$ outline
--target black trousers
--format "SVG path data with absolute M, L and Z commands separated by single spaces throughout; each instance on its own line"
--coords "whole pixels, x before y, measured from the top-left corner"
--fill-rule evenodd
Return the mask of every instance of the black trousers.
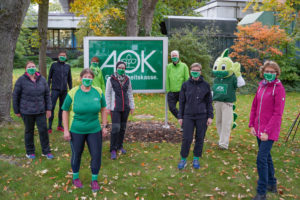
M 126 127 L 127 122 L 129 114 L 130 111 L 128 110 L 126 111 L 120 111 L 122 112 L 116 111 L 112 111 L 111 113 L 112 123 L 112 127 L 110 143 L 110 151 L 117 150 L 123 148 L 123 143 Z
M 52 108 L 52 114 L 50 118 L 49 119 L 49 129 L 52 129 L 52 124 L 54 117 L 54 112 L 57 100 L 59 97 L 59 105 L 58 122 L 58 126 L 62 126 L 62 112 L 61 108 L 63 104 L 65 98 L 67 94 L 67 91 L 51 90 L 51 94 Z
M 49 142 L 49 138 L 47 130 L 47 125 L 46 114 L 44 113 L 42 114 L 30 115 L 26 115 L 22 114 L 22 118 L 25 126 L 25 142 L 26 154 L 33 154 L 35 153 L 34 136 L 34 132 L 35 122 L 37 125 L 38 130 L 39 134 L 40 142 L 42 148 L 42 152 L 43 154 L 47 154 L 51 152 Z
M 184 158 L 188 157 L 189 152 L 191 144 L 193 140 L 194 130 L 196 127 L 195 142 L 194 150 L 193 152 L 195 157 L 201 157 L 204 143 L 204 140 L 207 128 L 207 120 L 206 118 L 204 119 L 183 119 L 183 136 L 182 141 L 181 152 L 180 153 L 182 158 Z
M 167 95 L 167 99 L 170 112 L 174 115 L 175 118 L 178 118 L 178 109 L 176 107 L 177 102 L 179 102 L 179 92 L 169 92 Z
M 81 156 L 84 149 L 85 143 L 86 142 L 87 142 L 88 148 L 91 156 L 91 160 L 90 165 L 92 174 L 98 174 L 101 166 L 102 145 L 102 133 L 100 130 L 100 132 L 88 134 L 82 134 L 72 133 L 71 131 L 71 141 L 70 141 L 72 153 L 71 160 L 71 165 L 73 173 L 75 173 L 79 172 L 81 160 Z

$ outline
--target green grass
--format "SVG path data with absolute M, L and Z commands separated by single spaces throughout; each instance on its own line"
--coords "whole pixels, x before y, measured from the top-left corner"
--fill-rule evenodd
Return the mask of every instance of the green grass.
M 179 160 L 180 144 L 162 143 L 126 143 L 125 147 L 128 151 L 127 155 L 122 156 L 115 161 L 109 160 L 109 142 L 103 142 L 102 166 L 99 176 L 99 180 L 102 188 L 95 198 L 92 193 L 89 186 L 91 175 L 89 167 L 90 157 L 86 148 L 81 161 L 80 177 L 84 185 L 84 189 L 73 189 L 71 182 L 70 155 L 71 151 L 69 143 L 63 140 L 62 133 L 55 131 L 49 136 L 55 160 L 49 160 L 40 157 L 41 151 L 38 134 L 35 138 L 37 160 L 31 162 L 24 158 L 25 153 L 24 146 L 24 127 L 22 121 L 18 118 L 14 117 L 15 122 L 0 128 L 0 155 L 12 156 L 18 165 L 8 163 L 0 158 L 0 195 L 2 199 L 79 199 L 83 197 L 96 199 L 199 199 L 248 199 L 254 195 L 257 180 L 256 163 L 257 146 L 255 138 L 250 135 L 247 127 L 250 109 L 253 95 L 239 95 L 237 99 L 238 127 L 232 131 L 229 151 L 222 151 L 217 149 L 218 138 L 214 124 L 208 129 L 203 153 L 203 157 L 200 161 L 202 166 L 201 170 L 194 170 L 191 166 L 192 150 L 188 159 L 188 167 L 182 171 L 177 170 L 177 164 Z M 269 199 L 295 199 L 300 198 L 299 184 L 300 186 L 299 171 L 300 156 L 299 135 L 294 142 L 284 143 L 284 139 L 289 128 L 300 109 L 300 93 L 288 93 L 283 119 L 281 135 L 279 141 L 275 143 L 272 152 L 273 159 L 276 170 L 280 195 L 268 194 Z M 164 95 L 158 94 L 135 94 L 136 108 L 135 114 L 130 117 L 130 121 L 139 121 L 135 116 L 141 114 L 149 114 L 154 116 L 153 120 L 164 121 Z M 72 69 L 73 77 L 77 79 L 80 69 Z M 169 113 L 170 122 L 177 125 L 176 119 Z M 16 78 L 24 72 L 16 70 L 15 74 Z M 56 116 L 53 127 L 57 125 L 57 118 Z M 44 174 L 40 173 L 45 169 L 49 170 Z

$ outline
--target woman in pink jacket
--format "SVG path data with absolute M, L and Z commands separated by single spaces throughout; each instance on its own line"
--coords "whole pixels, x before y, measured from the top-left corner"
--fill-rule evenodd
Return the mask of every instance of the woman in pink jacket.
M 258 145 L 259 149 L 256 162 L 259 179 L 257 183 L 257 193 L 253 200 L 261 200 L 266 199 L 266 192 L 269 191 L 277 194 L 277 182 L 274 173 L 275 173 L 272 158 L 270 153 L 274 141 L 277 141 L 279 136 L 282 118 L 285 102 L 285 90 L 281 82 L 278 78 L 280 74 L 280 69 L 277 63 L 272 61 L 266 61 L 260 70 L 261 76 L 263 79 L 260 83 L 252 104 L 249 126 L 251 129 L 251 134 L 257 137 Z

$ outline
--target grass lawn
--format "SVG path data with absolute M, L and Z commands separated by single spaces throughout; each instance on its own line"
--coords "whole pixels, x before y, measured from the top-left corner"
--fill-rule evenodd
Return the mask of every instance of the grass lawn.
M 195 170 L 191 167 L 192 157 L 192 150 L 188 159 L 188 167 L 181 172 L 176 168 L 179 160 L 180 144 L 164 143 L 126 143 L 125 147 L 128 153 L 113 161 L 109 160 L 109 142 L 103 142 L 102 166 L 99 175 L 99 181 L 102 188 L 97 194 L 92 194 L 90 187 L 91 175 L 89 167 L 90 158 L 87 147 L 84 152 L 81 163 L 80 177 L 84 185 L 84 189 L 73 189 L 70 161 L 71 148 L 69 143 L 64 141 L 61 132 L 54 131 L 50 136 L 51 146 L 55 159 L 51 161 L 41 157 L 41 148 L 37 132 L 35 142 L 37 158 L 32 162 L 25 158 L 24 135 L 24 127 L 22 121 L 13 115 L 15 122 L 4 126 L 0 128 L 0 199 L 140 199 L 223 199 L 250 199 L 255 193 L 257 177 L 256 164 L 257 145 L 254 137 L 249 134 L 248 125 L 249 114 L 253 95 L 238 95 L 236 103 L 237 107 L 236 111 L 239 116 L 237 120 L 238 127 L 231 133 L 230 149 L 226 151 L 218 150 L 217 146 L 218 138 L 216 131 L 215 123 L 208 129 L 202 158 L 200 159 L 201 169 Z M 268 199 L 300 199 L 300 194 L 300 149 L 299 130 L 294 142 L 284 143 L 285 135 L 300 109 L 300 93 L 288 93 L 287 96 L 280 138 L 273 146 L 272 153 L 278 183 L 279 195 L 268 194 Z M 153 120 L 164 121 L 164 94 L 135 94 L 136 110 L 133 116 L 130 116 L 130 121 L 138 121 L 135 115 L 149 114 L 154 116 Z M 75 85 L 79 83 L 78 77 L 81 69 L 72 69 L 73 77 Z M 23 73 L 24 69 L 14 70 L 14 81 Z M 177 124 L 176 120 L 172 115 L 169 122 Z M 57 120 L 56 113 L 53 127 L 56 127 Z

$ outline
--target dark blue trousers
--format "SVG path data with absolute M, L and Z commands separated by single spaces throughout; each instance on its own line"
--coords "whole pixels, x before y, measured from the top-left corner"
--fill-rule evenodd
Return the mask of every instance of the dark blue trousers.
M 72 153 L 71 160 L 71 165 L 73 172 L 74 173 L 75 173 L 79 172 L 81 160 L 81 156 L 84 149 L 85 143 L 86 141 L 88 146 L 88 147 L 91 157 L 90 167 L 91 167 L 92 174 L 98 174 L 101 166 L 102 145 L 102 133 L 100 130 L 100 132 L 88 134 L 82 134 L 72 133 L 71 131 L 71 141 L 70 141 Z
M 62 127 L 62 112 L 61 108 L 63 104 L 65 98 L 67 94 L 67 91 L 51 90 L 51 95 L 52 109 L 52 113 L 50 118 L 49 119 L 49 129 L 52 129 L 52 124 L 54 117 L 54 112 L 57 100 L 59 99 L 59 104 L 58 121 L 58 126 Z
M 174 115 L 174 117 L 178 119 L 178 109 L 176 107 L 177 102 L 179 102 L 179 93 L 181 92 L 168 92 L 167 97 L 168 104 L 170 112 Z
M 266 194 L 267 190 L 267 185 L 276 185 L 277 181 L 275 177 L 274 176 L 275 173 L 272 159 L 270 151 L 271 151 L 274 141 L 270 140 L 266 141 L 262 141 L 258 138 L 257 138 L 259 150 L 258 152 L 257 159 L 256 164 L 257 162 L 257 168 L 259 179 L 257 183 L 257 193 L 261 195 Z

